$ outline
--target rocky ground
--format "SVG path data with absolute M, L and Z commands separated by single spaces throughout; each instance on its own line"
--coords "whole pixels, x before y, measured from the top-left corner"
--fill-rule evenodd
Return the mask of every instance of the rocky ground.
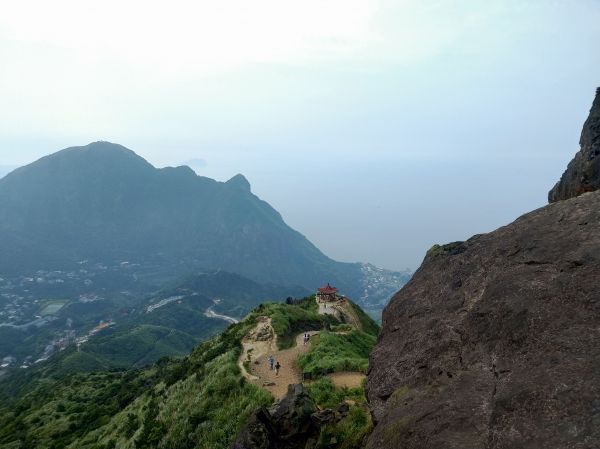
M 323 447 L 320 443 L 320 431 L 321 427 L 337 422 L 346 417 L 349 411 L 349 406 L 345 403 L 340 404 L 336 409 L 319 409 L 302 384 L 289 385 L 286 393 L 282 399 L 269 408 L 261 408 L 252 415 L 245 426 L 238 435 L 231 449 L 315 449 Z

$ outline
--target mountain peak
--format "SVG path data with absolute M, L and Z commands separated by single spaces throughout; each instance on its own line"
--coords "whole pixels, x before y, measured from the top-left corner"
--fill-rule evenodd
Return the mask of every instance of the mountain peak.
M 146 164 L 150 165 L 146 160 L 133 151 L 120 144 L 104 141 L 95 141 L 83 146 L 70 147 L 49 156 L 50 157 L 62 155 L 79 154 L 83 156 L 114 157 L 128 158 L 132 160 L 142 161 Z
M 227 181 L 226 184 L 235 186 L 240 188 L 249 192 L 251 191 L 251 186 L 249 182 L 245 176 L 241 174 L 237 174 Z
M 103 176 L 109 173 L 119 173 L 124 176 L 134 173 L 148 173 L 156 169 L 151 164 L 131 150 L 121 145 L 105 141 L 96 141 L 83 146 L 69 147 L 43 157 L 29 164 L 14 170 L 2 179 L 3 183 L 39 184 L 42 178 L 48 178 L 47 182 L 56 182 L 56 177 L 65 178 L 75 177 Z
M 133 152 L 122 145 L 115 143 L 107 141 L 99 140 L 100 141 L 95 141 L 81 147 L 90 150 L 118 150 L 128 152 Z
M 550 203 L 575 197 L 584 193 L 600 189 L 600 86 L 596 91 L 596 95 L 588 117 L 583 127 L 580 140 L 580 149 L 570 163 L 559 181 L 548 194 L 548 199 Z

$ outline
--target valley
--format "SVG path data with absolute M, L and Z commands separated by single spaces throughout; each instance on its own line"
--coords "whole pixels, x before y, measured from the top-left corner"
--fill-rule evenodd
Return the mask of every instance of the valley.
M 74 345 L 78 353 L 70 358 L 81 358 L 81 352 L 94 357 L 86 362 L 74 364 L 82 370 L 114 367 L 128 367 L 150 362 L 166 355 L 184 355 L 200 341 L 213 335 L 244 316 L 256 303 L 270 298 L 283 300 L 290 295 L 304 295 L 306 290 L 294 287 L 263 286 L 240 276 L 224 272 L 190 275 L 159 288 L 140 282 L 138 268 L 132 264 L 120 262 L 112 266 L 90 264 L 84 260 L 79 270 L 70 272 L 52 272 L 38 271 L 34 275 L 3 279 L 0 289 L 4 306 L 3 312 L 6 321 L 0 325 L 0 376 L 31 367 Z M 133 351 L 131 356 L 121 354 L 116 345 L 128 347 L 136 341 L 144 350 Z M 47 299 L 46 294 L 66 299 Z

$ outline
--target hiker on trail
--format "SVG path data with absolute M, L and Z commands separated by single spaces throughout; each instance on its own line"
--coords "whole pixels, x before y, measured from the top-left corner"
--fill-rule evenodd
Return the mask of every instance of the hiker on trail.
M 273 355 L 270 355 L 268 359 L 269 367 L 270 370 L 273 370 L 274 368 L 275 359 L 274 359 Z
M 306 333 L 305 332 L 303 340 L 303 344 L 306 345 L 308 340 L 308 334 Z
M 275 366 L 276 377 L 277 376 L 279 376 L 279 373 L 281 366 L 278 360 Z

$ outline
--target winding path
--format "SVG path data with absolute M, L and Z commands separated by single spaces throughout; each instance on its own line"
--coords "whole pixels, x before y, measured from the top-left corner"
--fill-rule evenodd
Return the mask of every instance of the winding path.
M 244 377 L 254 384 L 268 390 L 277 401 L 285 396 L 289 384 L 299 383 L 303 382 L 301 370 L 298 363 L 299 356 L 308 352 L 313 341 L 318 341 L 320 331 L 306 331 L 311 337 L 308 343 L 304 344 L 304 333 L 298 334 L 295 339 L 295 347 L 283 350 L 277 349 L 277 337 L 272 327 L 270 318 L 264 317 L 242 341 L 243 351 L 238 361 L 238 365 Z M 345 321 L 359 329 L 360 323 L 355 314 L 349 312 L 344 304 L 329 305 L 319 304 L 319 314 L 332 314 L 338 318 L 344 317 Z M 364 373 L 352 372 L 341 372 L 328 375 L 336 387 L 344 387 L 351 388 L 360 386 L 365 377 Z M 275 370 L 269 370 L 268 359 L 271 354 L 281 365 L 279 376 L 275 375 Z
M 303 332 L 295 338 L 296 345 L 292 348 L 281 350 L 276 349 L 276 341 L 272 340 L 268 342 L 246 342 L 244 345 L 243 362 L 248 360 L 247 354 L 250 354 L 249 373 L 245 368 L 241 371 L 246 373 L 248 378 L 251 382 L 268 390 L 277 400 L 285 396 L 289 384 L 302 383 L 302 374 L 298 362 L 299 356 L 308 352 L 311 344 L 311 340 L 318 337 L 318 331 L 310 331 L 311 339 L 306 346 L 303 341 L 304 336 Z M 271 354 L 281 365 L 279 376 L 276 375 L 275 370 L 270 370 L 268 364 L 268 359 Z

